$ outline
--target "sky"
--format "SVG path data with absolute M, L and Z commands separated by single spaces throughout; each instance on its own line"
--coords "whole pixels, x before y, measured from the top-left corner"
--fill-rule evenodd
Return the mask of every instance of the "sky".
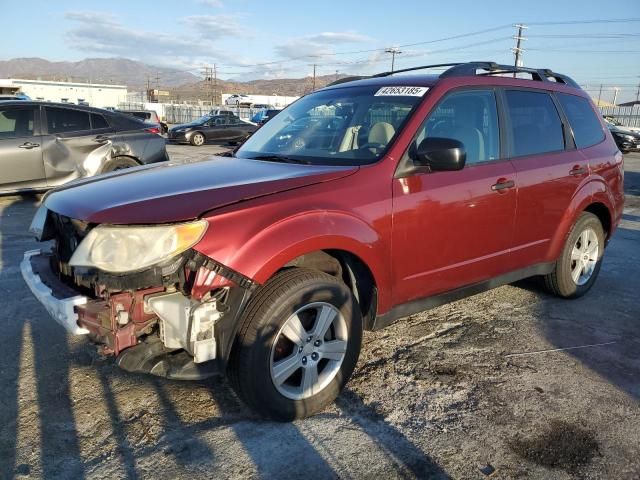
M 123 57 L 197 73 L 206 65 L 216 65 L 220 78 L 242 80 L 261 78 L 294 78 L 312 74 L 315 63 L 317 75 L 341 73 L 368 74 L 391 69 L 391 55 L 384 50 L 396 46 L 401 52 L 395 56 L 395 69 L 427 64 L 475 60 L 490 60 L 512 64 L 516 22 L 526 24 L 523 58 L 525 66 L 549 68 L 570 75 L 597 97 L 602 83 L 602 100 L 611 101 L 618 87 L 618 101 L 635 99 L 640 79 L 640 0 L 618 0 L 609 8 L 600 0 L 449 1 L 411 0 L 376 1 L 324 0 L 315 2 L 283 0 L 153 0 L 67 0 L 63 2 L 22 0 L 0 0 L 2 17 L 16 21 L 4 21 L 0 55 L 2 60 L 20 57 L 41 57 L 51 61 L 76 60 L 99 57 Z M 621 22 L 605 22 L 601 20 L 626 20 Z

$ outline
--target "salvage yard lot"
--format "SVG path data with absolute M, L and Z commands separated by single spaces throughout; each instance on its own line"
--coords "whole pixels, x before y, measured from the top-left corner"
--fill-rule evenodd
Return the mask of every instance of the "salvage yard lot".
M 18 271 L 22 253 L 37 246 L 26 231 L 39 199 L 35 196 L 0 197 L 0 291 L 2 323 L 0 373 L 0 478 L 191 478 L 196 477 L 371 478 L 484 478 L 494 470 L 492 478 L 638 478 L 640 471 L 640 221 L 640 154 L 626 156 L 626 205 L 623 223 L 609 246 L 600 276 L 591 292 L 580 300 L 564 301 L 545 294 L 536 281 L 519 282 L 402 320 L 380 332 L 366 333 L 358 369 L 335 405 L 312 418 L 285 425 L 261 420 L 242 406 L 222 379 L 196 383 L 170 381 L 126 373 L 98 355 L 85 337 L 67 337 L 30 294 Z M 227 149 L 211 145 L 202 147 L 168 146 L 172 159 L 207 156 Z

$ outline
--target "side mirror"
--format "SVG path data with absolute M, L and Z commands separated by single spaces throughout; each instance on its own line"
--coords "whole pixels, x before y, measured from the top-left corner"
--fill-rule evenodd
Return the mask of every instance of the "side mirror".
M 466 160 L 466 152 L 463 143 L 458 140 L 449 138 L 433 137 L 427 137 L 420 143 L 412 157 L 415 165 L 428 167 L 432 171 L 455 171 L 460 170 L 464 167 Z

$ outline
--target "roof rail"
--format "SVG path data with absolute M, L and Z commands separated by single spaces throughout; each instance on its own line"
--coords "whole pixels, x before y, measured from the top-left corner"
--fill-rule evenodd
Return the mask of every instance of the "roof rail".
M 529 73 L 534 81 L 552 81 L 573 87 L 580 88 L 574 80 L 568 76 L 554 72 L 550 69 L 537 69 L 500 64 L 490 61 L 475 61 L 463 63 L 449 63 L 426 65 L 379 73 L 370 77 L 362 76 L 344 78 L 331 83 L 327 86 L 348 82 L 365 78 L 373 78 L 384 77 L 400 73 L 435 68 L 450 67 L 439 75 L 441 78 L 445 78 L 467 76 L 487 76 L 511 73 Z M 479 74 L 478 71 L 484 71 Z

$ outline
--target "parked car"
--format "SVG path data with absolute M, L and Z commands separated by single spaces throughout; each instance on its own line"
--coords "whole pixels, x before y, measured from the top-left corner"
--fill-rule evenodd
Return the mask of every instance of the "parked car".
M 230 110 L 228 110 L 224 108 L 216 108 L 211 110 L 208 114 L 208 116 L 215 116 L 226 115 L 235 116 L 235 113 Z
M 156 112 L 152 110 L 115 110 L 121 113 L 135 117 L 150 125 L 157 127 L 159 131 L 157 132 L 164 134 L 168 132 L 168 125 L 162 121 Z
M 30 99 L 27 95 L 23 94 L 17 94 L 15 95 L 0 95 L 0 101 L 6 101 L 25 100 L 30 100 Z
M 265 123 L 272 118 L 282 110 L 280 109 L 265 109 L 256 113 L 250 120 L 255 123 L 260 125 Z
M 253 103 L 251 96 L 243 94 L 233 94 L 228 97 L 225 101 L 225 105 L 244 106 L 251 106 Z
M 255 125 L 242 120 L 234 115 L 229 115 L 209 116 L 207 115 L 195 121 L 187 124 L 178 125 L 170 129 L 168 133 L 168 138 L 170 142 L 187 143 L 196 146 L 200 146 L 210 141 L 222 141 L 232 143 L 242 142 L 252 134 L 257 128 Z
M 629 130 L 633 132 L 640 133 L 640 127 L 632 127 L 624 125 L 613 117 L 605 115 L 603 117 L 606 123 L 612 125 L 621 129 Z
M 317 413 L 336 397 L 354 370 L 360 352 L 363 330 L 377 330 L 417 312 L 531 276 L 542 276 L 547 289 L 561 298 L 584 296 L 597 279 L 607 244 L 619 224 L 623 209 L 623 159 L 587 93 L 568 77 L 554 72 L 481 62 L 455 64 L 439 75 L 399 75 L 402 71 L 330 86 L 301 98 L 254 133 L 231 157 L 151 168 L 84 183 L 47 195 L 31 226 L 39 240 L 54 240 L 52 252 L 27 252 L 20 268 L 33 293 L 69 332 L 88 335 L 124 369 L 174 378 L 197 379 L 216 373 L 228 373 L 233 388 L 249 406 L 269 417 L 287 421 Z M 308 142 L 307 129 L 333 124 L 320 143 Z M 319 114 L 328 117 L 299 130 L 290 126 Z M 531 75 L 532 80 L 502 76 L 512 71 Z M 304 140 L 281 142 L 284 131 Z
M 164 138 L 150 132 L 147 125 L 134 118 L 100 109 L 73 105 L 28 101 L 0 102 L 0 193 L 33 190 L 42 190 L 57 186 L 74 179 L 134 166 L 166 160 L 167 156 Z
M 624 128 L 616 126 L 607 122 L 607 126 L 613 137 L 617 146 L 621 152 L 625 154 L 634 151 L 640 151 L 640 133 Z

